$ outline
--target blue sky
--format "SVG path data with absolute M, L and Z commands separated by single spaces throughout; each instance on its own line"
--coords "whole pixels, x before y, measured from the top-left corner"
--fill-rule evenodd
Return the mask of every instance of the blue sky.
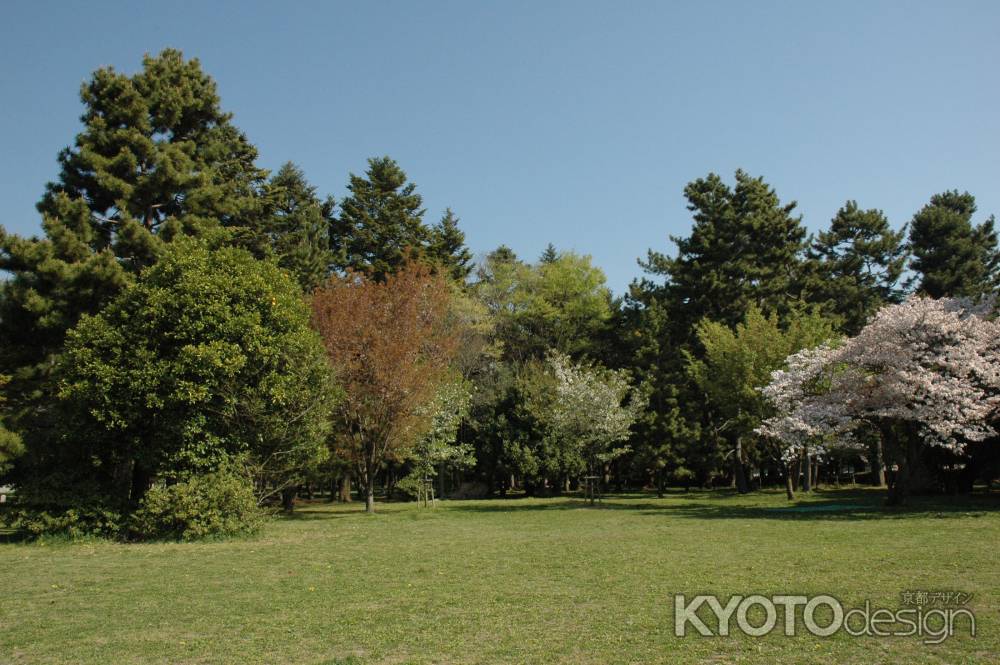
M 269 169 L 293 159 L 322 192 L 342 196 L 349 171 L 361 172 L 369 156 L 389 154 L 400 162 L 425 198 L 431 222 L 449 205 L 461 217 L 469 245 L 478 254 L 505 242 L 526 258 L 535 258 L 547 243 L 592 255 L 618 294 L 640 271 L 635 261 L 650 247 L 669 251 L 668 234 L 687 235 L 691 222 L 681 191 L 687 182 L 715 170 L 729 178 L 737 167 L 767 178 L 784 200 L 796 199 L 809 229 L 823 228 L 847 197 L 884 210 L 896 226 L 905 222 L 934 192 L 955 188 L 972 191 L 979 201 L 978 220 L 1000 209 L 1000 3 L 992 2 L 510 2 L 414 0 L 410 2 L 8 2 L 0 9 L 0 196 L 4 202 L 0 223 L 23 234 L 39 231 L 35 202 L 57 172 L 55 157 L 79 129 L 78 85 L 99 65 L 135 72 L 143 54 L 171 46 L 197 57 L 219 84 L 223 104 L 260 150 L 261 164 Z

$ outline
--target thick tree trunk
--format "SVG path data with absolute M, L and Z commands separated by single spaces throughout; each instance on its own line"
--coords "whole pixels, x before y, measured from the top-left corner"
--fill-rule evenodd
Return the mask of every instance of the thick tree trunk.
M 793 466 L 789 463 L 785 463 L 785 477 L 786 493 L 788 501 L 794 500 L 793 473 Z
M 802 491 L 807 493 L 812 491 L 812 457 L 808 450 L 803 450 L 803 458 L 804 470 Z
M 375 512 L 374 495 L 374 483 L 372 479 L 369 479 L 365 486 L 366 502 L 365 512 L 371 514 Z

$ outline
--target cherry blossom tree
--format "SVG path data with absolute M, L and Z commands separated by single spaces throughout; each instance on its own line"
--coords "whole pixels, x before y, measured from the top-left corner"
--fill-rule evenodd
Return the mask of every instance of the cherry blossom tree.
M 825 347 L 790 356 L 786 369 L 775 372 L 764 393 L 780 414 L 763 424 L 761 431 L 785 442 L 791 449 L 812 438 L 823 437 L 846 442 L 845 434 L 866 425 L 877 430 L 899 469 L 889 496 L 889 504 L 900 504 L 907 494 L 922 446 L 931 445 L 961 453 L 968 442 L 983 440 L 996 433 L 990 425 L 1000 409 L 1000 325 L 995 316 L 995 302 L 991 298 L 977 303 L 964 299 L 933 299 L 914 296 L 903 303 L 882 308 L 858 335 L 837 348 Z

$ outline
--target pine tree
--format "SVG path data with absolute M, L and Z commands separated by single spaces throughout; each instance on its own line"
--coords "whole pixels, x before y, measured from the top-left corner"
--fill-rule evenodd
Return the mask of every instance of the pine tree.
M 861 210 L 855 201 L 847 201 L 834 217 L 828 230 L 819 233 L 810 243 L 804 289 L 806 300 L 822 305 L 826 311 L 840 318 L 843 331 L 849 335 L 857 334 L 871 316 L 884 304 L 901 302 L 904 292 L 899 283 L 906 263 L 905 230 L 893 231 L 882 211 L 877 209 Z
M 409 259 L 421 256 L 430 238 L 429 230 L 423 223 L 422 197 L 415 191 L 415 184 L 408 182 L 406 174 L 395 161 L 387 157 L 368 159 L 368 168 L 364 177 L 351 174 L 348 186 L 349 194 L 341 203 L 341 214 L 332 223 L 331 242 L 334 253 L 334 267 L 340 270 L 352 269 L 380 281 L 396 271 Z
M 695 226 L 688 238 L 671 237 L 678 247 L 678 254 L 673 258 L 651 250 L 646 261 L 641 263 L 647 272 L 667 278 L 663 295 L 670 301 L 668 316 L 674 325 L 688 332 L 683 336 L 690 341 L 694 323 L 706 318 L 734 326 L 753 303 L 769 311 L 785 311 L 790 300 L 796 299 L 793 289 L 800 271 L 800 256 L 806 232 L 799 217 L 792 215 L 797 203 L 782 204 L 774 190 L 761 178 L 755 178 L 738 169 L 735 188 L 729 188 L 716 173 L 692 182 L 684 189 L 689 208 L 694 214 Z
M 465 244 L 465 234 L 458 226 L 459 218 L 455 216 L 452 210 L 448 207 L 439 223 L 431 228 L 428 249 L 429 258 L 448 273 L 452 279 L 460 283 L 465 283 L 472 270 L 472 254 Z
M 264 201 L 265 214 L 262 218 L 263 227 L 255 234 L 255 238 L 265 246 L 255 248 L 255 254 L 273 256 L 281 267 L 291 272 L 306 293 L 312 292 L 326 278 L 333 260 L 329 235 L 333 217 L 334 202 L 331 197 L 322 202 L 316 195 L 316 188 L 308 183 L 301 169 L 290 162 L 282 166 L 270 180 L 264 190 Z
M 13 274 L 0 303 L 0 371 L 11 375 L 10 406 L 24 414 L 35 399 L 52 395 L 44 383 L 68 329 L 85 313 L 95 313 L 131 282 L 140 269 L 154 263 L 165 241 L 184 234 L 208 237 L 218 242 L 235 236 L 231 229 L 252 228 L 260 211 L 257 190 L 266 173 L 255 166 L 256 151 L 221 108 L 214 81 L 202 71 L 198 60 L 185 60 L 179 51 L 169 49 L 156 56 L 145 56 L 142 70 L 130 77 L 111 68 L 99 69 L 81 88 L 83 128 L 72 146 L 59 153 L 60 177 L 48 185 L 38 207 L 43 217 L 44 238 L 23 238 L 0 229 L 0 269 Z M 44 421 L 43 410 L 30 409 Z
M 633 284 L 626 307 L 633 330 L 625 337 L 635 344 L 634 361 L 643 374 L 653 413 L 641 418 L 633 444 L 648 472 L 659 476 L 668 471 L 710 482 L 721 460 L 721 422 L 687 372 L 683 360 L 686 354 L 697 361 L 705 353 L 696 336 L 696 324 L 706 319 L 730 327 L 740 323 L 751 306 L 782 315 L 793 310 L 798 302 L 797 286 L 801 279 L 801 257 L 806 233 L 799 216 L 793 216 L 796 203 L 782 203 L 772 188 L 762 179 L 737 170 L 735 187 L 730 187 L 715 173 L 689 183 L 684 191 L 695 224 L 687 238 L 671 237 L 679 249 L 675 258 L 652 250 L 641 264 L 650 276 L 665 278 L 661 284 L 648 277 Z
M 1000 255 L 997 248 L 997 237 L 992 216 L 978 226 L 973 225 L 972 218 L 977 209 L 974 196 L 967 192 L 963 193 L 953 190 L 933 196 L 928 204 L 915 214 L 910 226 L 909 244 L 913 255 L 910 268 L 919 275 L 918 291 L 935 298 L 950 296 L 978 296 L 996 289 L 1000 281 Z

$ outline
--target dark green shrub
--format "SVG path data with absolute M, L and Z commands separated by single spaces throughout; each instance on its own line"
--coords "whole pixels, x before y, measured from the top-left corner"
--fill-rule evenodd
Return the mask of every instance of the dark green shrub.
M 36 507 L 22 507 L 15 505 L 5 512 L 0 512 L 0 524 L 33 538 L 45 536 L 62 536 L 74 539 L 88 537 L 115 538 L 121 533 L 123 522 L 122 514 L 115 510 L 98 505 L 83 505 L 67 509 L 40 509 Z
M 264 513 L 258 506 L 251 481 L 245 476 L 229 471 L 220 471 L 191 477 L 184 481 L 168 485 L 158 485 L 149 490 L 131 520 L 130 531 L 133 537 L 141 539 L 194 540 L 212 536 L 231 536 L 252 533 L 262 525 Z

